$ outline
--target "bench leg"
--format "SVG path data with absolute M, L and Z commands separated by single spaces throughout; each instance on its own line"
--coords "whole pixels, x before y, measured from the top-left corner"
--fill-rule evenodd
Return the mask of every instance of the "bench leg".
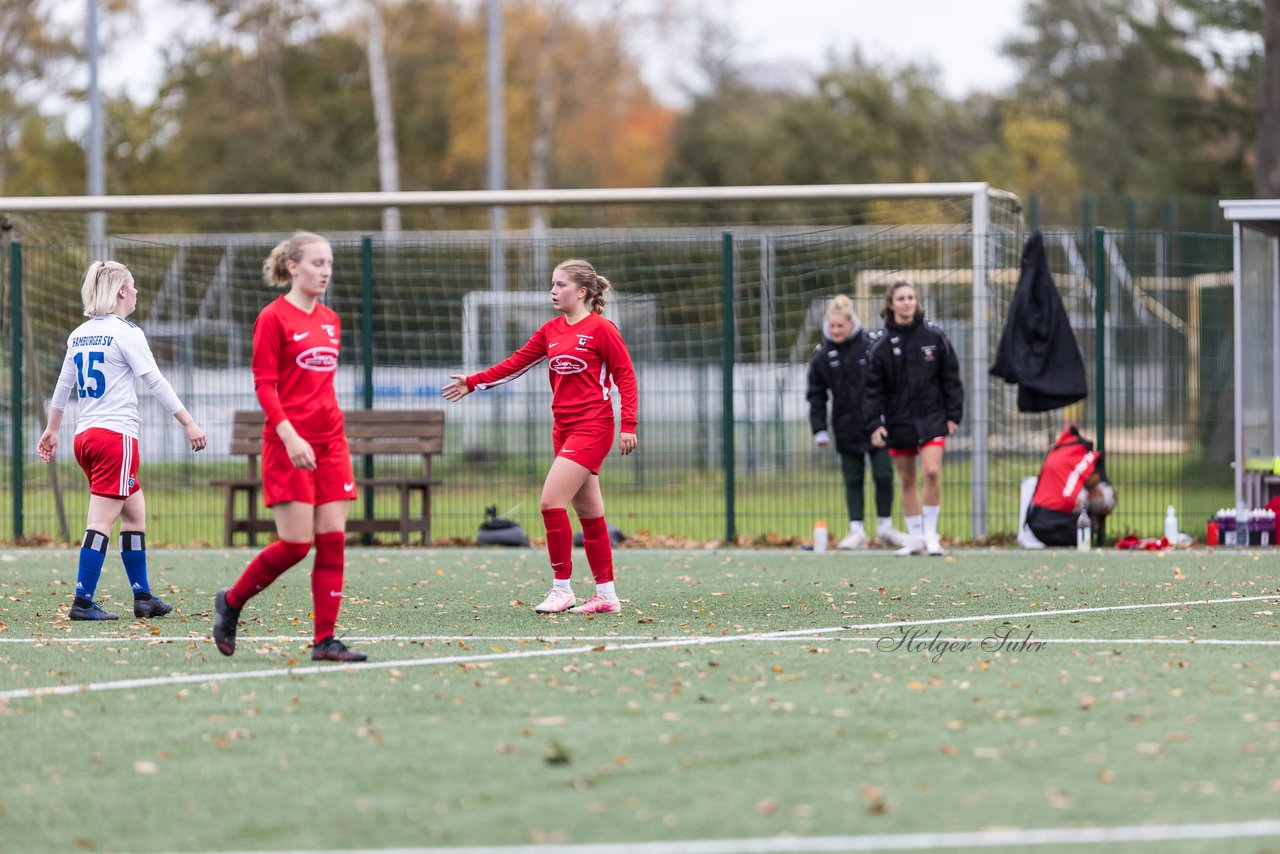
M 249 523 L 247 534 L 248 545 L 252 546 L 256 546 L 257 534 L 256 530 L 257 512 L 257 505 L 256 501 L 257 493 L 257 488 L 250 488 L 247 490 L 248 498 L 248 504 L 247 519 Z
M 431 546 L 431 486 L 425 486 L 422 490 L 423 535 L 423 546 Z
M 234 543 L 234 532 L 233 528 L 235 516 L 235 503 L 237 491 L 234 487 L 228 486 L 225 489 L 224 525 L 224 546 L 231 547 Z
M 400 517 L 400 546 L 407 546 L 409 543 L 409 533 L 410 491 L 408 485 L 400 485 L 399 490 L 400 505 L 399 507 Z

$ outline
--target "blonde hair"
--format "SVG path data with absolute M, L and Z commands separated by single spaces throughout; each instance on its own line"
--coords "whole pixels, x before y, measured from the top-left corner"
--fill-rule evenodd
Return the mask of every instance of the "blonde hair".
M 598 275 L 594 267 L 589 262 L 579 259 L 572 259 L 561 262 L 555 269 L 561 271 L 576 285 L 587 289 L 586 303 L 590 310 L 599 315 L 603 315 L 606 302 L 605 293 L 613 287 L 605 277 Z
M 263 262 L 263 278 L 268 285 L 283 287 L 289 286 L 292 280 L 287 267 L 287 261 L 300 262 L 304 246 L 317 242 L 329 242 L 323 236 L 308 232 L 298 232 L 277 245 Z
M 133 281 L 133 277 L 125 265 L 112 261 L 95 261 L 89 265 L 82 283 L 81 290 L 83 313 L 86 317 L 97 317 L 113 313 L 121 293 L 121 289 Z
M 827 316 L 837 315 L 842 316 L 849 320 L 852 325 L 857 326 L 858 321 L 852 300 L 846 295 L 842 294 L 838 294 L 829 302 L 826 313 Z
M 894 315 L 892 300 L 896 291 L 903 287 L 911 287 L 915 290 L 913 285 L 905 279 L 899 278 L 890 283 L 886 291 L 884 305 L 880 312 L 881 318 L 887 321 L 893 319 Z M 917 319 L 924 317 L 924 310 L 918 299 L 914 317 Z

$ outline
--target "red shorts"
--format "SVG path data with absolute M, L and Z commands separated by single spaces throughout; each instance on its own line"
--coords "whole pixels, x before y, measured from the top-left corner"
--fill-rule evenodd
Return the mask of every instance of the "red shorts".
M 612 448 L 614 440 L 614 422 L 580 423 L 567 428 L 553 427 L 552 436 L 556 456 L 565 458 L 586 468 L 593 474 L 598 474 L 601 466 Z
M 269 507 L 279 503 L 296 501 L 314 506 L 341 500 L 356 500 L 357 494 L 349 448 L 345 435 L 323 443 L 310 443 L 316 458 L 316 468 L 312 471 L 299 470 L 291 463 L 283 441 L 265 436 L 263 443 L 262 468 L 264 504 Z
M 946 440 L 946 436 L 939 436 L 925 441 L 916 448 L 889 448 L 889 455 L 892 457 L 913 457 L 917 456 L 921 448 L 934 446 L 945 447 Z
M 140 461 L 139 444 L 136 438 L 103 428 L 89 428 L 75 435 L 74 444 L 75 457 L 89 480 L 91 494 L 109 498 L 124 499 L 141 489 L 137 476 Z

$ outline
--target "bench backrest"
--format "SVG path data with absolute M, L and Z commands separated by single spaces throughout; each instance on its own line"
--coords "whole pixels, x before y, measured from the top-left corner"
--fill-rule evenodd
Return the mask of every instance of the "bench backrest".
M 344 412 L 345 430 L 351 452 L 354 456 L 388 454 L 423 455 L 429 466 L 429 456 L 442 453 L 443 446 L 445 414 L 442 409 L 427 410 L 351 410 Z M 244 455 L 254 458 L 261 454 L 261 440 L 265 416 L 261 410 L 237 410 L 234 414 L 230 451 L 232 455 Z

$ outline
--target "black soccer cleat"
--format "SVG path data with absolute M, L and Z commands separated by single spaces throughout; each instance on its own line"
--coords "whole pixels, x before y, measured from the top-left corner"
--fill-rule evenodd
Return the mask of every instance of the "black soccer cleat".
M 229 588 L 225 588 L 216 592 L 212 625 L 212 637 L 219 651 L 226 656 L 230 656 L 234 654 L 236 642 L 236 635 L 240 613 L 240 609 L 231 608 L 226 599 Z
M 74 603 L 69 612 L 69 618 L 74 621 L 97 621 L 118 620 L 117 614 L 105 611 L 96 602 L 92 602 L 87 608 Z
M 364 653 L 350 650 L 337 638 L 331 637 L 315 644 L 311 656 L 312 661 L 331 661 L 351 663 L 365 661 L 368 656 Z
M 147 599 L 135 599 L 133 606 L 133 611 L 135 618 L 147 618 L 164 616 L 172 611 L 174 607 L 153 595 Z

